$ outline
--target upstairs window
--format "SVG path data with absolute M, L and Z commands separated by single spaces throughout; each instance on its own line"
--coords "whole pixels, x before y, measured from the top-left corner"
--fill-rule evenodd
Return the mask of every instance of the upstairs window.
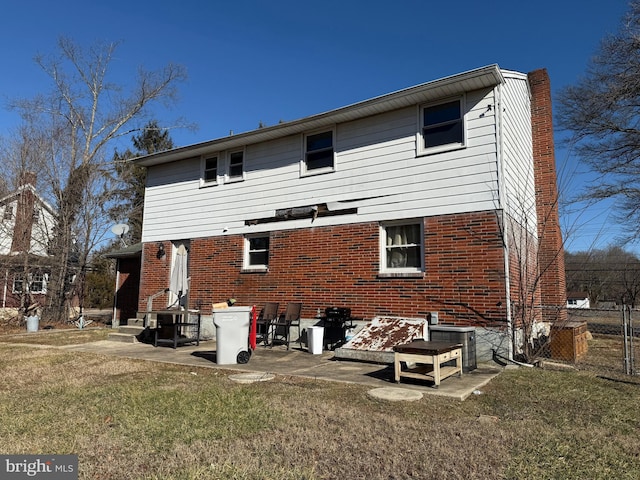
M 383 272 L 417 273 L 423 271 L 423 231 L 421 223 L 404 223 L 400 224 L 390 224 L 381 226 L 381 239 L 383 243 L 381 250 L 381 263 Z
M 6 205 L 4 209 L 3 216 L 3 220 L 8 221 L 13 219 L 13 210 L 11 205 Z
M 334 131 L 330 130 L 324 132 L 305 135 L 304 173 L 317 173 L 334 170 Z
M 230 181 L 244 180 L 244 151 L 238 151 L 230 152 L 228 156 L 228 165 L 227 176 Z
M 268 268 L 269 260 L 269 234 L 265 235 L 261 235 L 249 236 L 245 238 L 245 246 L 244 269 L 249 270 L 265 270 Z
M 217 154 L 212 156 L 204 157 L 202 161 L 202 180 L 203 184 L 216 184 L 218 176 L 218 158 Z
M 453 100 L 442 103 L 421 106 L 420 111 L 420 124 L 421 129 L 419 137 L 419 152 L 424 154 L 463 147 L 465 144 L 465 135 L 463 105 L 463 98 Z

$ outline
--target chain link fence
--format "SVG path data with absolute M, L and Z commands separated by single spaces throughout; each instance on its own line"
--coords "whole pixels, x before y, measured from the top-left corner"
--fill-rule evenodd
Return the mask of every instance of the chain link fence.
M 578 353 L 573 360 L 576 367 L 580 369 L 592 371 L 600 376 L 615 377 L 636 375 L 640 374 L 636 365 L 636 353 L 639 347 L 640 337 L 640 324 L 638 312 L 625 305 L 617 309 L 569 309 L 567 326 L 586 325 L 586 351 Z M 573 341 L 575 346 L 575 339 L 568 334 L 563 342 Z M 559 337 L 556 341 L 557 347 L 561 346 Z M 552 352 L 554 338 L 552 338 Z M 568 345 L 561 345 L 566 349 Z

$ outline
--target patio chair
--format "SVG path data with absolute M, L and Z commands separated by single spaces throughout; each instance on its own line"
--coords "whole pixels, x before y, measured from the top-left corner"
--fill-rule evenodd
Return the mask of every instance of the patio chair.
M 278 341 L 287 345 L 287 350 L 290 349 L 291 338 L 290 327 L 297 327 L 298 331 L 298 338 L 297 340 L 301 347 L 300 315 L 301 316 L 302 303 L 294 303 L 288 303 L 285 313 L 272 322 L 273 330 L 271 346 L 277 341 Z
M 256 322 L 257 330 L 257 337 L 258 335 L 265 346 L 269 343 L 269 336 L 273 322 L 277 319 L 279 307 L 279 303 L 275 302 L 266 302 Z

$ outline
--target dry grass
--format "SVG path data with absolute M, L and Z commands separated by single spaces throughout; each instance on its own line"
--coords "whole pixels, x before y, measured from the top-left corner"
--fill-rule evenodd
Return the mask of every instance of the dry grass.
M 640 385 L 599 378 L 590 371 L 556 372 L 534 369 L 508 370 L 483 389 L 483 393 L 462 402 L 427 396 L 420 402 L 388 403 L 367 396 L 366 387 L 284 377 L 252 385 L 235 385 L 221 370 L 173 366 L 43 348 L 0 344 L 0 368 L 4 374 L 0 389 L 0 451 L 8 453 L 78 453 L 81 479 L 292 479 L 364 478 L 369 479 L 419 479 L 640 478 L 640 411 L 636 408 Z M 591 349 L 593 356 L 607 354 L 606 345 Z
M 77 329 L 68 328 L 64 329 L 45 330 L 29 333 L 19 333 L 11 332 L 10 334 L 0 335 L 0 343 L 17 343 L 58 346 L 86 343 L 106 339 L 109 334 L 113 330 L 105 328 L 95 328 Z

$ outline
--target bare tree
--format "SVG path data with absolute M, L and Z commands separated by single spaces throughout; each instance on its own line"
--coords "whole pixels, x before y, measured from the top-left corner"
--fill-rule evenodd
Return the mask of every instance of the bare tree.
M 56 224 L 50 246 L 52 264 L 48 290 L 47 315 L 58 320 L 65 318 L 70 294 L 82 281 L 90 251 L 102 240 L 108 220 L 105 209 L 110 198 L 113 164 L 106 149 L 116 139 L 138 129 L 137 123 L 144 120 L 147 108 L 154 103 L 175 100 L 176 84 L 186 78 L 185 71 L 181 66 L 170 64 L 157 72 L 139 69 L 133 82 L 120 85 L 112 81 L 109 70 L 118 43 L 98 44 L 84 50 L 67 37 L 58 40 L 58 53 L 54 56 L 37 56 L 36 61 L 53 83 L 53 89 L 49 95 L 14 102 L 13 106 L 22 114 L 25 123 L 43 133 L 47 141 L 40 153 L 47 166 L 42 172 L 57 211 Z
M 618 218 L 629 227 L 629 239 L 640 237 L 640 126 L 637 119 L 640 114 L 640 2 L 632 2 L 618 32 L 605 38 L 601 43 L 599 51 L 589 64 L 585 75 L 578 83 L 563 90 L 558 98 L 557 122 L 559 127 L 571 133 L 570 141 L 579 157 L 596 175 L 591 183 L 586 187 L 582 199 L 599 200 L 612 198 L 617 200 Z
M 598 302 L 605 300 L 613 301 L 619 304 L 630 305 L 633 309 L 637 305 L 640 292 L 640 261 L 636 255 L 617 246 L 613 246 L 603 250 L 595 250 L 588 252 L 579 252 L 575 254 L 567 254 L 567 278 L 572 289 L 587 291 L 592 305 L 597 306 Z

